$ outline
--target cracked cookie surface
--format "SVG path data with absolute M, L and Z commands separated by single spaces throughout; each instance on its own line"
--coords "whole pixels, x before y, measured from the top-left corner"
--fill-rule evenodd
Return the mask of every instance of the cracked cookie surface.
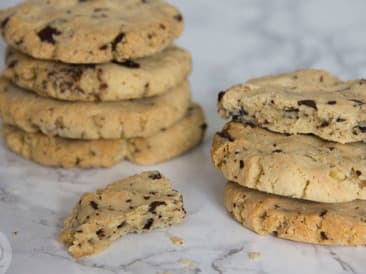
M 157 171 L 148 171 L 110 184 L 103 189 L 99 189 L 94 193 L 84 193 L 73 210 L 70 217 L 65 220 L 63 229 L 60 234 L 60 240 L 66 247 L 73 257 L 79 258 L 96 254 L 104 250 L 114 241 L 120 237 L 128 233 L 140 233 L 150 231 L 154 229 L 167 227 L 180 222 L 184 219 L 186 213 L 184 208 L 182 195 L 177 191 L 172 188 L 170 181 Z
M 153 56 L 122 62 L 113 62 L 102 64 L 71 65 L 59 62 L 40 60 L 25 55 L 8 47 L 6 55 L 4 76 L 9 79 L 18 86 L 42 95 L 63 100 L 74 101 L 114 101 L 149 97 L 162 94 L 182 83 L 188 77 L 192 67 L 190 54 L 186 51 L 175 46 L 171 46 L 162 52 Z
M 257 233 L 263 235 L 269 234 L 281 238 L 295 241 L 327 245 L 366 245 L 366 201 L 354 201 L 346 203 L 330 204 L 313 202 L 288 198 L 265 193 L 249 189 L 232 182 L 228 182 L 225 189 L 225 205 L 229 213 L 240 223 L 244 226 Z
M 230 121 L 223 130 L 215 134 L 211 153 L 214 166 L 229 180 L 250 188 L 279 195 L 321 202 L 344 202 L 359 199 L 366 199 L 366 145 L 362 143 L 342 144 L 326 141 L 311 135 L 293 135 L 287 136 L 249 125 Z
M 45 134 L 51 136 L 58 136 L 66 138 L 90 140 L 101 139 L 115 139 L 150 136 L 157 132 L 163 128 L 167 128 L 175 123 L 184 116 L 191 103 L 191 92 L 188 82 L 185 82 L 179 86 L 160 96 L 137 100 L 95 103 L 91 102 L 67 102 L 44 97 L 32 93 L 17 87 L 4 78 L 0 78 L 0 115 L 5 123 L 17 126 L 27 132 L 34 133 L 40 131 Z
M 183 118 L 169 128 L 163 129 L 152 136 L 127 139 L 105 140 L 94 140 L 90 141 L 65 139 L 57 137 L 47 136 L 41 133 L 27 133 L 22 130 L 12 126 L 3 125 L 5 142 L 9 149 L 25 158 L 46 166 L 69 168 L 74 167 L 88 168 L 105 167 L 110 167 L 124 159 L 126 159 L 137 164 L 156 164 L 168 160 L 185 152 L 197 145 L 203 139 L 206 127 L 204 115 L 200 106 L 193 104 Z
M 358 80 L 342 81 L 325 71 L 309 69 L 301 70 L 290 73 L 271 76 L 254 79 L 243 84 L 234 86 L 226 91 L 219 94 L 218 106 L 220 115 L 225 118 L 232 118 L 238 121 L 251 122 L 275 132 L 294 134 L 303 133 L 315 134 L 323 139 L 343 143 L 348 143 L 366 140 L 366 81 L 362 79 Z
M 156 54 L 165 48 L 183 32 L 183 18 L 180 12 L 174 7 L 162 1 L 156 0 L 96 0 L 90 1 L 68 0 L 31 0 L 9 9 L 0 12 L 0 26 L 3 37 L 8 44 L 26 54 L 39 59 L 57 60 L 67 63 L 104 63 L 114 60 L 119 61 Z

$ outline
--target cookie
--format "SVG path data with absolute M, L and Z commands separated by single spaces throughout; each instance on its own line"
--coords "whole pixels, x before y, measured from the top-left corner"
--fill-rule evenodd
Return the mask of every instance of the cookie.
M 172 43 L 183 31 L 183 17 L 177 9 L 163 1 L 155 0 L 104 0 L 90 1 L 68 0 L 63 1 L 55 0 L 32 0 L 23 3 L 0 13 L 0 26 L 3 37 L 8 44 L 22 52 L 38 59 L 57 60 L 67 63 L 84 64 L 109 62 L 113 60 L 123 62 L 128 59 L 142 57 L 156 54 Z
M 345 203 L 328 204 L 299 200 L 268 194 L 243 187 L 235 183 L 230 182 L 226 185 L 225 192 L 225 206 L 235 219 L 244 226 L 261 235 L 270 234 L 280 238 L 301 242 L 328 245 L 340 245 L 353 246 L 366 244 L 366 201 L 356 201 Z
M 5 123 L 17 126 L 27 132 L 33 133 L 40 131 L 49 136 L 58 136 L 66 138 L 91 140 L 94 139 L 115 139 L 150 136 L 157 132 L 162 128 L 166 128 L 172 125 L 183 117 L 191 103 L 191 94 L 188 82 L 185 82 L 179 86 L 160 96 L 138 100 L 114 102 L 95 103 L 89 102 L 68 102 L 52 99 L 37 95 L 12 85 L 8 80 L 0 79 L 0 115 Z
M 362 143 L 342 144 L 325 141 L 312 135 L 293 135 L 287 136 L 249 125 L 244 125 L 240 123 L 231 122 L 226 125 L 223 130 L 215 135 L 212 148 L 212 157 L 214 165 L 229 180 L 250 188 L 274 194 L 315 201 L 332 203 L 351 201 L 357 199 L 366 199 L 366 145 Z
M 128 233 L 140 233 L 150 231 L 154 229 L 167 227 L 180 222 L 184 219 L 186 213 L 184 208 L 182 195 L 172 188 L 170 181 L 157 171 L 148 171 L 116 182 L 96 191 L 96 193 L 85 193 L 74 208 L 70 216 L 65 220 L 63 229 L 60 234 L 60 240 L 66 247 L 72 256 L 76 258 L 93 255 L 105 250 L 111 243 L 120 237 Z
M 39 60 L 25 55 L 15 50 L 8 48 L 6 56 L 6 66 L 3 75 L 9 79 L 18 86 L 35 92 L 42 95 L 63 100 L 76 101 L 114 101 L 141 98 L 159 95 L 179 85 L 187 78 L 191 71 L 192 66 L 191 61 L 191 56 L 186 50 L 172 46 L 164 51 L 153 56 L 119 63 L 115 62 L 94 65 L 90 64 L 86 65 L 72 65 L 59 62 Z
M 188 111 L 185 117 L 169 128 L 161 130 L 152 137 L 109 140 L 95 140 L 89 141 L 65 139 L 57 137 L 47 136 L 41 133 L 27 133 L 22 130 L 12 126 L 4 125 L 4 132 L 5 142 L 9 149 L 25 158 L 46 166 L 69 168 L 76 167 L 85 168 L 108 167 L 112 166 L 125 159 L 138 164 L 156 164 L 168 160 L 185 152 L 197 145 L 203 138 L 206 126 L 203 111 L 198 105 L 193 105 Z
M 310 70 L 301 70 L 290 73 L 255 79 L 244 84 L 235 86 L 219 95 L 219 112 L 225 119 L 230 117 L 238 121 L 248 121 L 276 132 L 294 134 L 302 133 L 309 134 L 315 134 L 323 139 L 343 143 L 348 143 L 366 140 L 366 80 L 353 80 L 344 82 L 324 71 L 308 69 Z

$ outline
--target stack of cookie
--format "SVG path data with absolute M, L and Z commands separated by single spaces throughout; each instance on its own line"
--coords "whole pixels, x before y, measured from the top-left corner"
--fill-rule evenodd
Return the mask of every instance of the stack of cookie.
M 362 141 L 366 140 L 366 80 L 353 80 L 344 82 L 324 71 L 318 70 L 301 70 L 290 73 L 255 79 L 233 87 L 219 95 L 219 112 L 223 118 L 233 118 L 214 138 L 212 153 L 213 163 L 229 181 L 225 190 L 225 206 L 235 219 L 250 229 L 260 234 L 271 234 L 278 237 L 302 242 L 339 245 L 366 245 L 366 172 L 366 146 Z
M 0 80 L 0 114 L 4 123 L 4 134 L 6 143 L 11 150 L 26 158 L 45 165 L 67 167 L 108 167 L 124 159 L 140 164 L 152 164 L 164 161 L 183 153 L 198 144 L 202 139 L 206 126 L 201 106 L 191 102 L 191 90 L 187 79 L 192 67 L 190 53 L 171 44 L 183 31 L 183 17 L 177 9 L 163 1 L 151 0 L 110 0 L 80 1 L 32 0 L 1 12 L 0 17 L 2 35 L 9 46 L 5 55 L 6 66 L 3 76 Z

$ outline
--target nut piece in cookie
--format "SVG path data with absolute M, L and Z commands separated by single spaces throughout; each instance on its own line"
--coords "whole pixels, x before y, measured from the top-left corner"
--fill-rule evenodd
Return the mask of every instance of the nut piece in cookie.
M 186 213 L 184 208 L 182 195 L 171 187 L 170 181 L 157 171 L 148 171 L 111 184 L 103 189 L 96 190 L 96 193 L 85 193 L 73 210 L 71 216 L 65 220 L 63 229 L 60 234 L 60 240 L 66 247 L 73 257 L 78 258 L 95 254 L 100 252 L 107 248 L 114 240 L 128 233 L 141 233 L 154 229 L 167 227 L 180 222 L 184 219 Z

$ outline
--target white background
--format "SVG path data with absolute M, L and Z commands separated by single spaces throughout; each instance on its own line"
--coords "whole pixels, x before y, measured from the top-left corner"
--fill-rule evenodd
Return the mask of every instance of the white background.
M 122 163 L 114 168 L 101 170 L 65 170 L 44 168 L 24 160 L 7 151 L 0 142 L 0 231 L 6 234 L 13 248 L 13 260 L 8 273 L 14 274 L 27 273 L 101 273 L 183 273 L 365 273 L 365 248 L 333 248 L 293 243 L 269 237 L 261 237 L 241 227 L 227 215 L 223 206 L 223 188 L 226 181 L 211 167 L 209 149 L 212 136 L 223 124 L 216 114 L 216 98 L 219 91 L 251 77 L 308 67 L 324 68 L 345 78 L 366 77 L 366 15 L 366 2 L 362 0 L 310 0 L 306 1 L 278 0 L 269 1 L 261 0 L 175 0 L 170 2 L 181 8 L 186 20 L 186 31 L 178 43 L 192 51 L 194 58 L 194 70 L 191 80 L 194 92 L 194 98 L 204 106 L 209 124 L 209 131 L 204 145 L 192 152 L 168 163 L 151 168 L 160 170 L 172 180 L 175 187 L 183 192 L 188 215 L 184 223 L 168 229 L 141 235 L 129 235 L 118 241 L 102 254 L 79 262 L 73 261 L 56 239 L 61 224 L 82 192 L 91 191 L 108 183 L 149 168 Z M 177 235 L 184 239 L 184 246 L 174 247 L 168 238 L 172 235 Z M 261 252 L 261 258 L 257 261 L 249 260 L 247 254 L 252 251 Z M 9 6 L 17 1 L 1 0 L 0 7 Z M 189 268 L 178 261 L 188 258 L 192 263 Z

